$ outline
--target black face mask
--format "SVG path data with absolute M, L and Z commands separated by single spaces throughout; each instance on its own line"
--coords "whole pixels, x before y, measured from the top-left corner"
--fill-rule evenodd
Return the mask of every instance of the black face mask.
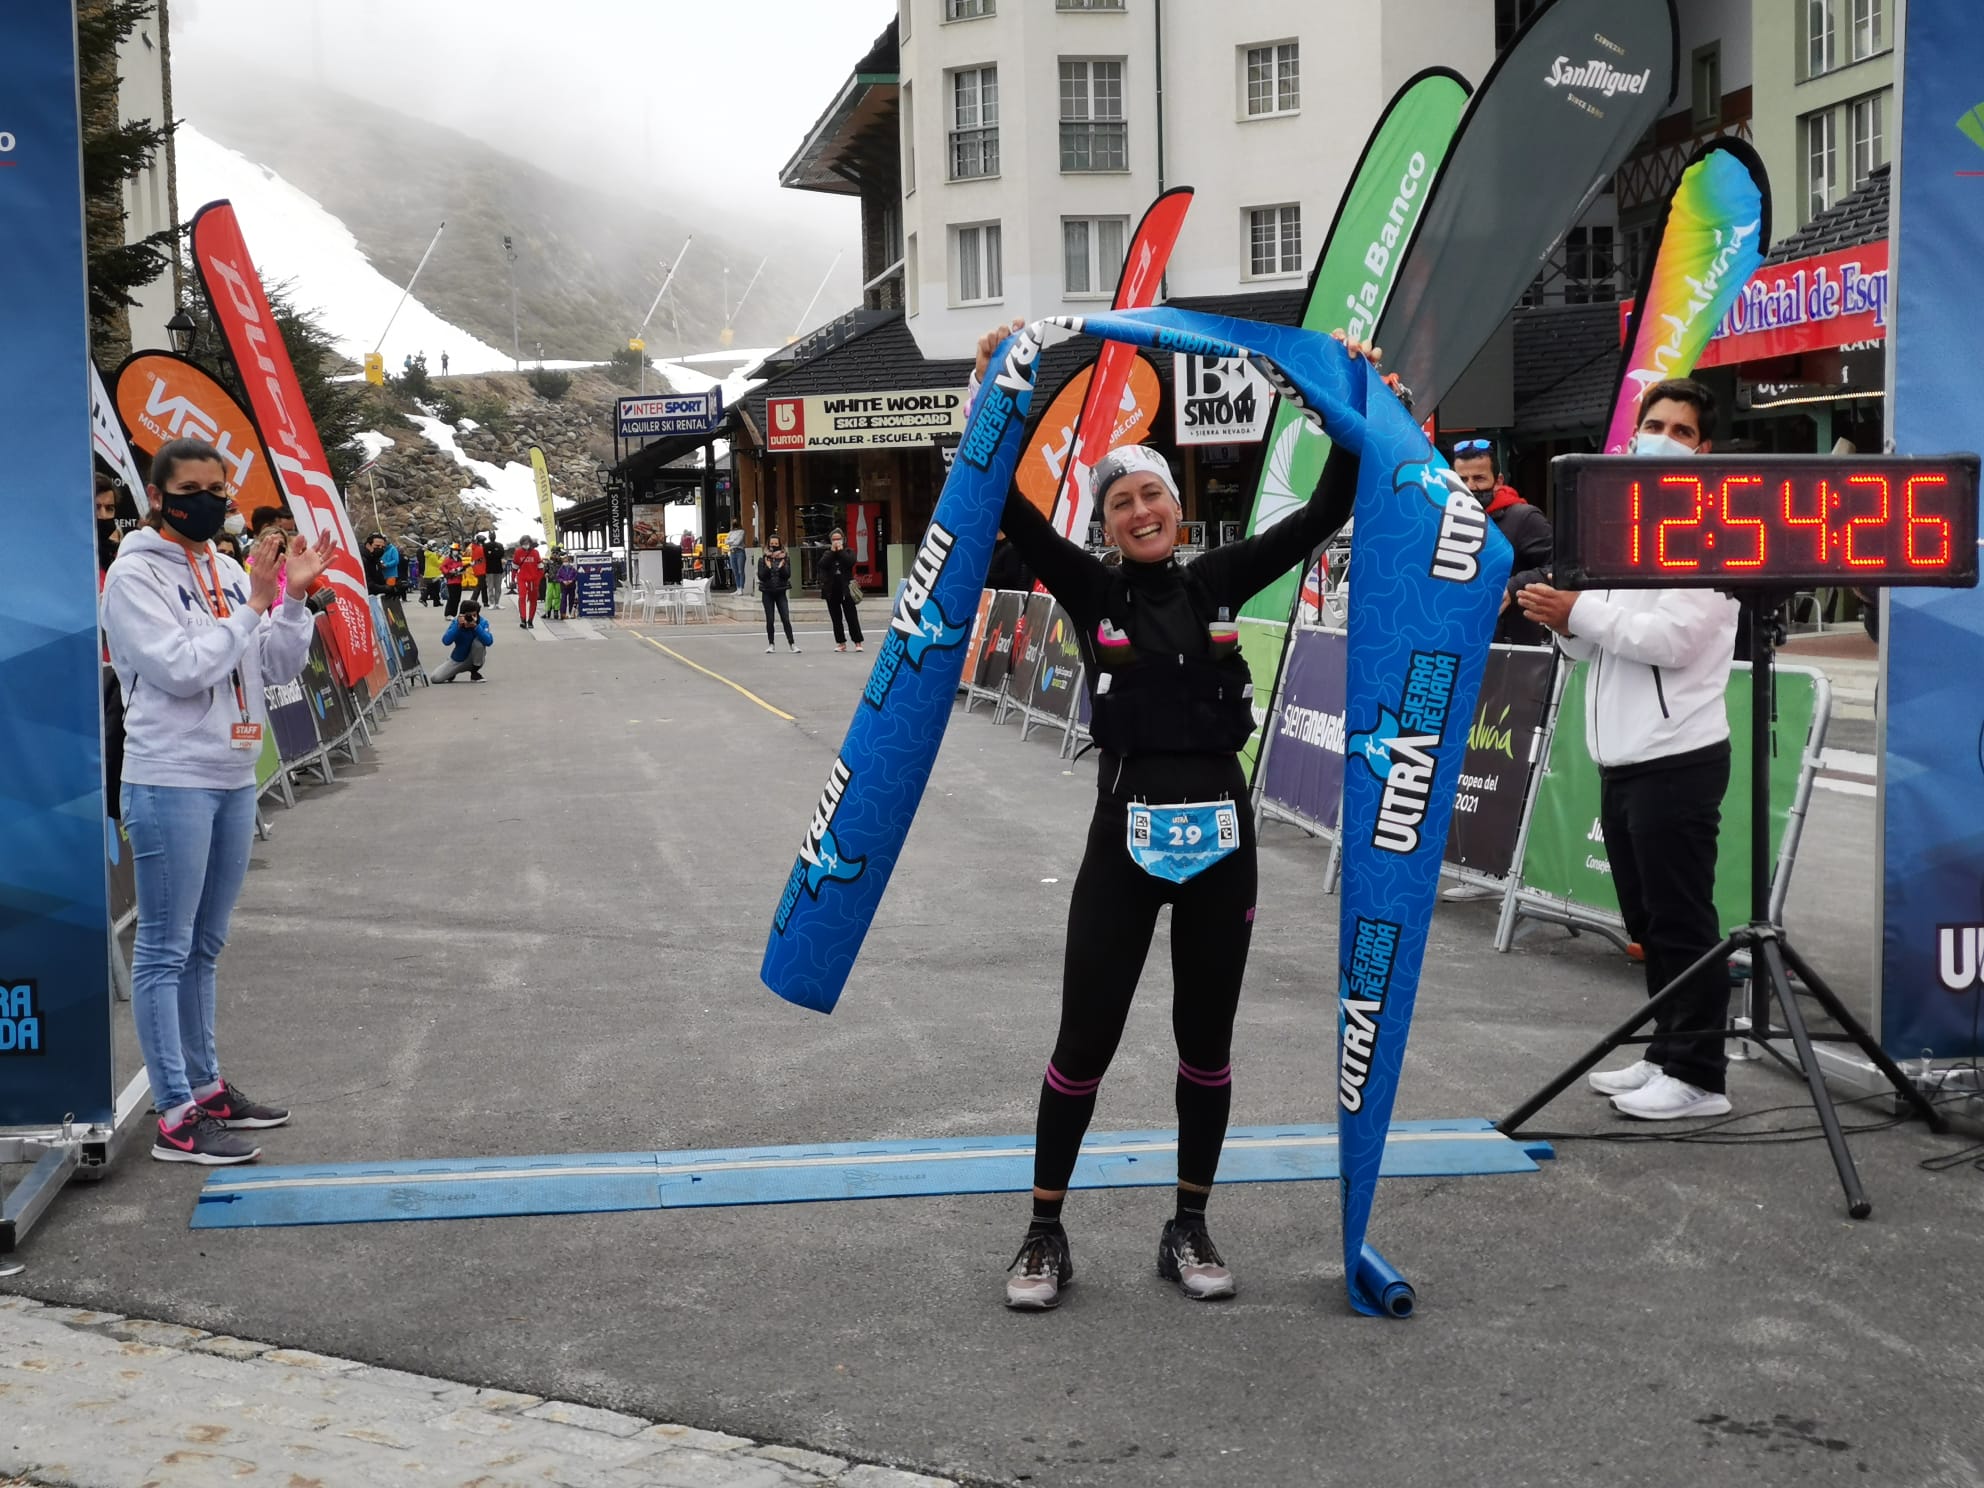
M 227 497 L 206 490 L 186 493 L 162 493 L 161 509 L 163 520 L 182 536 L 193 542 L 204 542 L 213 538 L 221 529 L 225 521 Z

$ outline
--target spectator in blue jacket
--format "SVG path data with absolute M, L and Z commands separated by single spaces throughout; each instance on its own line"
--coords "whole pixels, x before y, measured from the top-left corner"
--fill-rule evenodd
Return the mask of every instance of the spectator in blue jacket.
M 472 682 L 484 681 L 482 670 L 487 650 L 493 643 L 493 632 L 482 616 L 480 604 L 474 600 L 463 600 L 458 616 L 449 623 L 442 636 L 442 644 L 451 648 L 449 659 L 430 674 L 430 681 L 436 683 L 451 682 L 465 668 Z

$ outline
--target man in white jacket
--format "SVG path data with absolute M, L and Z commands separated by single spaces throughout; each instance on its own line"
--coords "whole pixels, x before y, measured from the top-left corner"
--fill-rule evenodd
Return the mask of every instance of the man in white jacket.
M 1601 827 L 1628 934 L 1643 947 L 1649 995 L 1666 987 L 1722 938 L 1714 897 L 1720 806 L 1730 780 L 1731 750 L 1725 699 L 1739 614 L 1735 599 L 1711 590 L 1564 591 L 1533 583 L 1517 596 L 1524 613 L 1555 631 L 1566 654 L 1589 663 L 1586 691 L 1586 743 L 1602 779 Z M 1687 1035 L 1726 1026 L 1730 1001 L 1727 968 L 1713 963 L 1691 979 L 1689 992 L 1668 1005 L 1644 1058 L 1623 1069 L 1593 1073 L 1588 1082 L 1624 1115 L 1655 1121 L 1728 1113 L 1724 1041 Z M 1671 455 L 1709 452 L 1716 414 L 1715 396 L 1697 381 L 1679 379 L 1655 385 L 1642 399 L 1634 453 Z

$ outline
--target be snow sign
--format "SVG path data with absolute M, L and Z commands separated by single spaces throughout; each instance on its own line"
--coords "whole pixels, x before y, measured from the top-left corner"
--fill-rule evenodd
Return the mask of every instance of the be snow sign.
M 1175 440 L 1178 444 L 1256 443 L 1264 439 L 1272 409 L 1274 391 L 1243 359 L 1179 354 L 1173 356 Z
M 619 438 L 640 438 L 667 435 L 693 435 L 713 432 L 723 421 L 722 389 L 715 388 L 701 393 L 622 397 L 617 400 L 616 433 Z

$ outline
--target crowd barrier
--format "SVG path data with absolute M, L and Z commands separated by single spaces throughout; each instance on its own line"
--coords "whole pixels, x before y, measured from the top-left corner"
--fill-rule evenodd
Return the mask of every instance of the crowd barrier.
M 1583 727 L 1585 666 L 1564 663 L 1553 647 L 1493 646 L 1469 732 L 1442 876 L 1501 900 L 1493 943 L 1509 952 L 1523 921 L 1554 923 L 1628 943 L 1599 826 L 1600 775 L 1587 750 Z M 1329 843 L 1323 889 L 1334 891 L 1340 869 L 1339 817 L 1346 745 L 1345 694 L 1347 635 L 1341 630 L 1303 626 L 1296 630 L 1278 693 L 1270 700 L 1253 782 L 1256 823 L 1282 822 Z M 987 589 L 981 595 L 960 686 L 966 713 L 989 703 L 995 723 L 1019 716 L 1023 740 L 1038 726 L 1058 731 L 1064 759 L 1088 739 L 1088 701 L 1073 623 L 1049 595 Z M 1830 718 L 1831 694 L 1825 675 L 1811 668 L 1778 665 L 1771 728 L 1802 747 L 1773 749 L 1771 918 L 1780 919 Z M 1727 704 L 1735 768 L 1723 804 L 1715 898 L 1721 920 L 1732 925 L 1748 920 L 1750 799 L 1746 760 L 1751 724 L 1750 665 L 1737 662 L 1728 683 Z

